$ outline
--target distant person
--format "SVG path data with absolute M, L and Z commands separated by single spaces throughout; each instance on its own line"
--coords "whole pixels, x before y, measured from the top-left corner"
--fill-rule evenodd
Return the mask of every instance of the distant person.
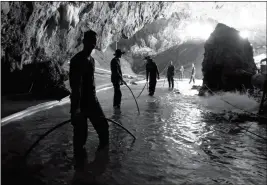
M 157 78 L 160 79 L 159 74 L 158 68 L 156 64 L 150 57 L 146 57 L 145 59 L 147 60 L 146 69 L 146 79 L 148 82 L 148 76 L 149 78 L 149 95 L 152 96 L 154 95 L 156 85 L 157 81 L 156 77 Z
M 181 66 L 180 71 L 180 79 L 183 80 L 184 76 L 184 68 L 185 67 Z
M 84 33 L 83 44 L 83 50 L 75 55 L 70 61 L 69 80 L 71 91 L 70 99 L 71 105 L 71 122 L 74 128 L 73 144 L 74 146 L 74 155 L 77 161 L 78 162 L 84 160 L 86 153 L 85 146 L 87 138 L 88 132 L 87 118 L 89 118 L 97 133 L 99 138 L 99 144 L 98 149 L 102 149 L 109 144 L 109 126 L 101 107 L 96 96 L 95 83 L 94 77 L 95 65 L 95 61 L 91 54 L 92 50 L 95 48 L 97 40 L 97 34 L 91 30 Z
M 192 65 L 192 69 L 191 76 L 189 84 L 191 83 L 192 80 L 194 85 L 195 83 L 195 67 L 193 62 Z
M 123 81 L 121 69 L 120 60 L 121 56 L 125 53 L 123 52 L 119 49 L 117 49 L 114 54 L 115 57 L 111 60 L 111 65 L 110 63 L 111 71 L 111 81 L 113 84 L 114 90 L 113 107 L 119 109 L 121 105 L 121 100 L 122 94 L 120 89 L 120 85 L 123 85 L 124 81 Z
M 173 89 L 174 87 L 174 73 L 175 69 L 171 60 L 169 67 L 168 65 L 167 73 L 167 77 L 169 85 L 169 89 Z

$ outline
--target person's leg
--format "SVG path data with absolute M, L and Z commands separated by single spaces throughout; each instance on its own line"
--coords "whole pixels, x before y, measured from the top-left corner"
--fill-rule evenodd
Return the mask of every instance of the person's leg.
M 100 104 L 96 98 L 95 102 L 92 103 L 92 106 L 90 112 L 88 112 L 88 116 L 92 124 L 98 135 L 99 139 L 99 146 L 100 148 L 104 147 L 109 144 L 109 126 L 107 121 L 105 118 L 105 116 Z
M 121 101 L 121 97 L 122 95 L 120 89 L 120 84 L 118 83 L 113 83 L 114 89 L 114 95 L 113 106 L 120 106 Z
M 151 95 L 153 91 L 153 82 L 150 77 L 149 82 L 149 95 Z
M 171 79 L 169 75 L 167 78 L 168 80 L 169 88 L 171 88 Z
M 192 75 L 191 75 L 189 83 L 190 84 L 192 80 Z
M 173 76 L 171 77 L 172 89 L 174 88 L 174 80 Z
M 156 84 L 157 83 L 156 79 L 153 79 L 152 81 L 151 90 L 151 94 L 154 95 Z
M 88 134 L 88 132 L 87 117 L 83 114 L 79 114 L 77 115 L 72 117 L 73 133 L 74 133 L 73 138 L 73 143 L 74 155 L 77 157 L 83 157 L 84 147 L 85 146 Z
M 116 83 L 113 83 L 114 92 L 113 101 L 113 107 L 116 106 L 116 95 L 117 97 L 116 90 Z
M 195 84 L 195 76 L 193 76 L 193 84 Z

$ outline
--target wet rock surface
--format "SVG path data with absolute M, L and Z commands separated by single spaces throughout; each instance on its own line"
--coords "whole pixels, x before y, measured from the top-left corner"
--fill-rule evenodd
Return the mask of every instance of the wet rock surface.
M 202 64 L 203 80 L 203 84 L 207 85 L 211 89 L 216 91 L 221 90 L 227 91 L 236 90 L 240 90 L 244 88 L 251 88 L 251 78 L 256 72 L 256 66 L 254 62 L 253 55 L 253 49 L 248 40 L 241 37 L 240 36 L 238 31 L 223 24 L 218 24 L 208 40 L 206 41 L 205 45 L 205 49 L 204 58 Z M 202 87 L 205 88 L 205 86 Z
M 172 3 L 154 2 L 63 2 L 7 2 L 2 3 L 1 20 L 1 46 L 2 54 L 1 58 L 3 62 L 2 74 L 2 78 L 9 79 L 13 81 L 17 81 L 18 77 L 17 73 L 24 69 L 25 64 L 36 63 L 43 61 L 50 61 L 58 63 L 60 65 L 69 61 L 74 54 L 81 50 L 82 46 L 82 42 L 83 32 L 91 29 L 97 32 L 98 38 L 97 49 L 103 51 L 113 42 L 118 38 L 129 38 L 146 24 L 153 21 L 159 17 L 166 14 L 166 8 Z M 15 93 L 23 93 L 27 92 L 28 85 L 22 84 L 16 88 L 10 88 L 9 83 L 11 83 L 6 81 L 4 85 L 6 91 L 15 91 Z M 57 84 L 62 82 L 54 77 L 53 85 L 49 87 L 51 91 L 56 91 L 52 86 L 57 86 L 57 89 L 65 89 Z

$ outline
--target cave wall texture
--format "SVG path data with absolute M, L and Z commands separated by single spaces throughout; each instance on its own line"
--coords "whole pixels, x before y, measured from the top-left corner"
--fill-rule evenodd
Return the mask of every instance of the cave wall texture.
M 113 42 L 118 38 L 129 38 L 146 24 L 169 14 L 167 10 L 171 3 L 157 2 L 1 2 L 1 49 L 2 71 L 2 78 L 12 80 L 8 82 L 2 80 L 2 89 L 7 92 L 19 91 L 20 93 L 31 87 L 33 77 L 28 77 L 27 80 L 17 80 L 26 75 L 21 71 L 25 65 L 35 63 L 35 69 L 39 67 L 38 63 L 45 62 L 60 66 L 67 61 L 77 52 L 82 49 L 82 43 L 83 32 L 91 29 L 97 32 L 98 38 L 97 49 L 104 51 Z M 20 81 L 16 89 L 13 87 Z
M 184 30 L 183 26 L 185 21 L 191 22 L 193 20 L 210 20 L 227 24 L 239 29 L 247 29 L 261 33 L 258 37 L 263 43 L 259 45 L 266 45 L 266 3 L 236 2 L 1 2 L 1 58 L 2 94 L 9 93 L 20 93 L 40 91 L 44 93 L 46 89 L 52 89 L 56 86 L 62 87 L 67 74 L 62 67 L 64 63 L 66 64 L 73 55 L 82 49 L 82 40 L 83 32 L 91 29 L 97 32 L 98 36 L 98 40 L 96 53 L 100 52 L 108 52 L 112 57 L 111 44 L 122 38 L 127 39 L 133 37 L 133 45 L 136 38 L 132 36 L 146 26 L 158 20 L 168 19 L 173 16 L 174 22 L 168 30 L 177 29 L 177 38 Z M 170 53 L 160 50 L 164 55 L 157 56 L 161 62 L 160 66 L 164 67 L 165 57 Z M 173 53 L 177 48 L 179 51 L 179 41 L 178 45 L 171 47 L 163 45 L 162 48 L 167 49 Z M 52 80 L 49 82 L 37 80 L 46 78 Z M 241 55 L 242 60 L 249 61 L 246 56 Z M 167 42 L 172 42 L 176 43 L 172 36 Z M 151 32 L 150 28 L 143 31 L 147 32 Z M 198 54 L 196 59 L 200 60 L 200 54 Z M 204 62 L 211 61 L 205 57 Z M 135 60 L 128 56 L 127 60 Z M 135 62 L 130 62 L 126 68 Z M 207 45 L 205 52 L 209 50 Z M 38 86 L 32 84 L 44 84 Z M 247 52 L 243 49 L 241 53 Z M 63 87 L 62 92 L 66 93 Z M 54 90 L 48 93 L 53 94 Z M 245 49 L 250 53 L 250 49 Z M 46 70 L 41 69 L 45 66 Z M 150 40 L 153 38 L 149 35 Z M 162 40 L 166 40 L 164 36 Z M 209 42 L 213 42 L 211 38 Z M 163 26 L 168 24 L 163 23 Z

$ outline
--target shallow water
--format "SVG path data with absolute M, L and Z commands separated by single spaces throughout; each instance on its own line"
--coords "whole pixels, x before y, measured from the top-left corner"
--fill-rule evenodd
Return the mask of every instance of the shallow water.
M 134 143 L 131 136 L 115 125 L 110 124 L 110 147 L 107 153 L 98 154 L 94 153 L 98 144 L 98 139 L 93 127 L 89 123 L 89 137 L 87 142 L 88 166 L 84 172 L 74 172 L 72 158 L 72 125 L 67 125 L 57 130 L 41 141 L 40 145 L 32 152 L 28 159 L 29 167 L 40 163 L 42 167 L 37 178 L 48 184 L 72 184 L 77 181 L 82 181 L 88 184 L 93 181 L 102 184 L 152 184 L 185 185 L 231 184 L 235 185 L 266 184 L 267 163 L 266 159 L 267 151 L 265 141 L 250 134 L 231 123 L 219 121 L 216 116 L 209 114 L 211 107 L 207 107 L 205 103 L 210 102 L 196 95 L 197 91 L 191 90 L 187 82 L 178 82 L 180 93 L 175 90 L 170 92 L 166 87 L 168 83 L 160 82 L 154 97 L 148 97 L 146 89 L 138 100 L 141 114 L 138 115 L 137 109 L 131 95 L 126 87 L 122 88 L 123 97 L 121 111 L 114 111 L 112 107 L 113 89 L 102 91 L 98 93 L 99 100 L 107 117 L 112 118 L 126 127 L 138 138 Z M 12 141 L 20 139 L 21 152 L 25 150 L 36 138 L 48 128 L 69 118 L 69 104 L 41 112 L 13 123 L 17 125 L 17 130 L 8 132 L 8 125 L 2 129 L 2 141 L 7 137 L 6 144 L 10 138 L 10 134 L 23 133 L 19 138 L 13 138 Z M 248 122 L 240 124 L 244 127 L 252 126 L 248 129 L 266 138 L 266 126 Z M 144 84 L 131 86 L 135 95 L 139 94 Z M 89 162 L 95 160 L 94 164 Z M 26 132 L 28 136 L 23 136 Z M 93 167 L 95 163 L 97 167 Z

